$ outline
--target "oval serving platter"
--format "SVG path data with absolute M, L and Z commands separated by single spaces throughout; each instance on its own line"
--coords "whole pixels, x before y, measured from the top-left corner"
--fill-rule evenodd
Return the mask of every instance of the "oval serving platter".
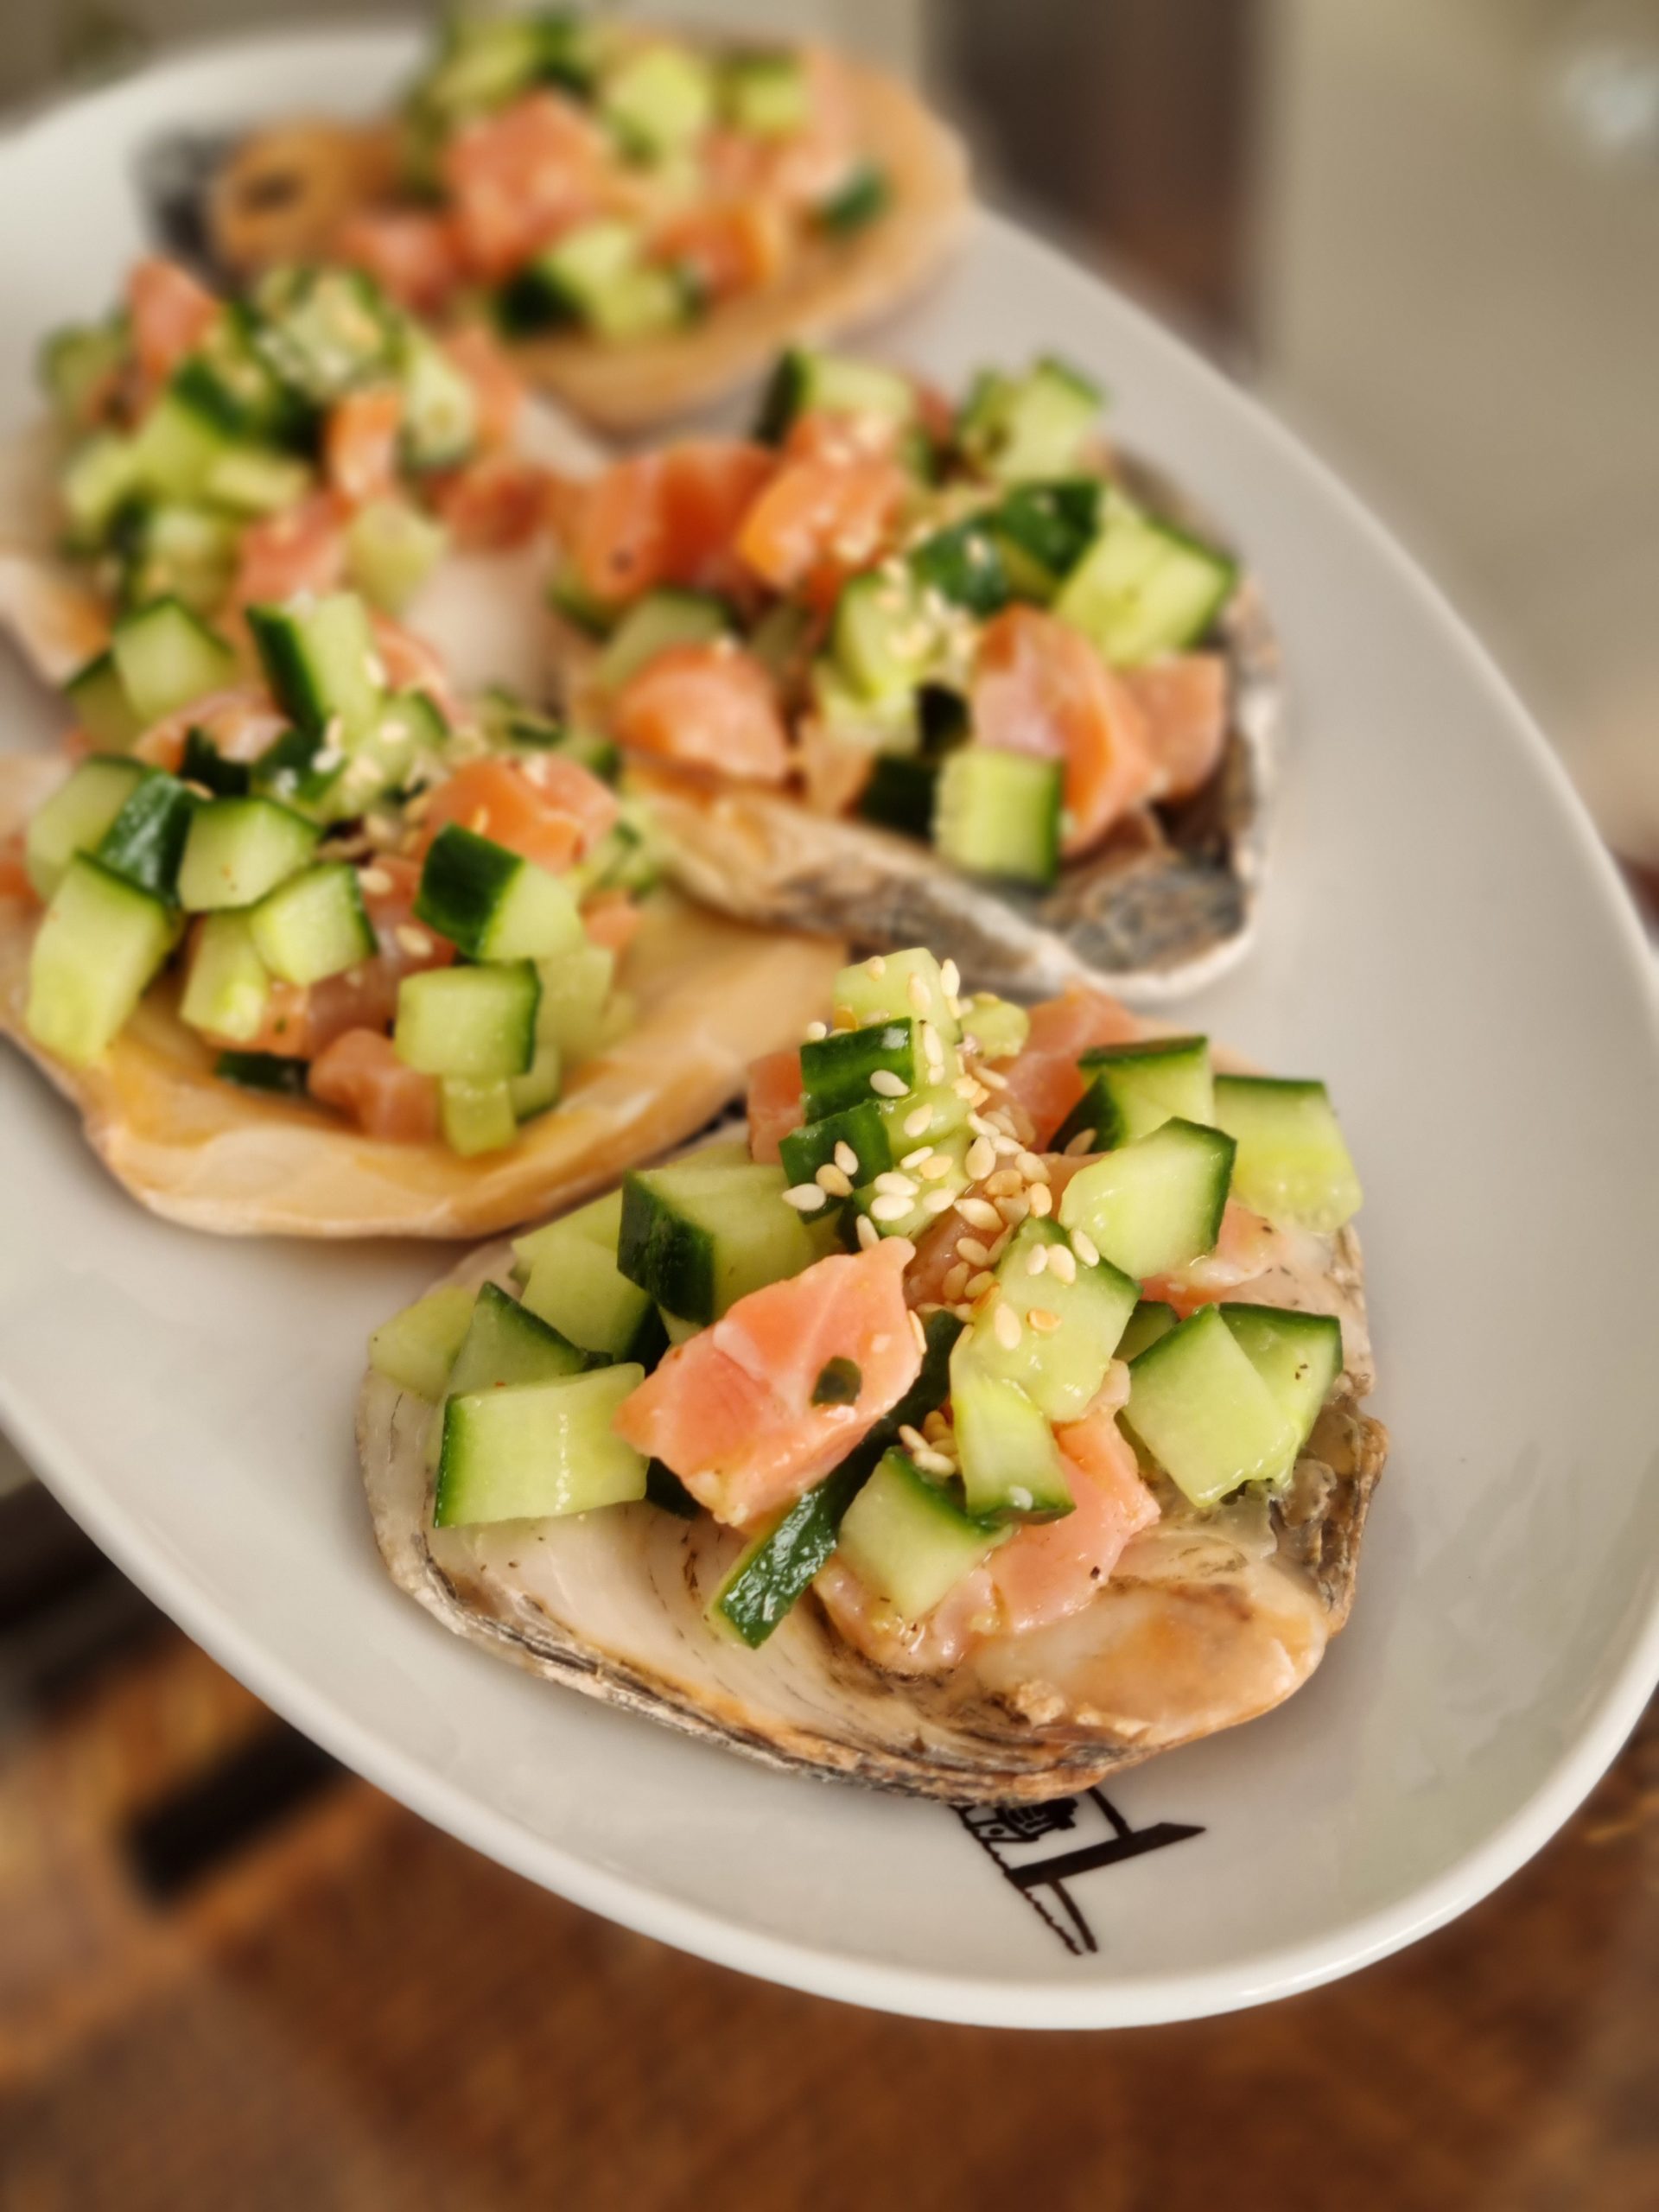
M 1269 1718 L 1036 1812 L 957 1812 L 766 1772 L 494 1665 L 430 1624 L 380 1572 L 354 1471 L 351 1414 L 367 1332 L 430 1273 L 420 1252 L 224 1244 L 149 1219 L 106 1183 L 42 1081 L 10 1054 L 0 1065 L 7 1230 L 0 1243 L 0 1419 L 70 1510 L 159 1603 L 273 1706 L 364 1774 L 470 1844 L 583 1905 L 724 1963 L 836 1997 L 940 2018 L 1046 2027 L 1122 2024 L 1216 2012 L 1312 1986 L 1408 1942 L 1479 1897 L 1554 1833 L 1616 1751 L 1659 1673 L 1655 1270 L 1659 1048 L 1647 954 L 1611 871 L 1544 743 L 1457 618 L 1341 488 L 1274 423 L 1135 309 L 1006 224 L 983 216 L 950 283 L 875 341 L 953 380 L 1017 325 L 1109 375 L 1124 439 L 1179 475 L 1248 550 L 1276 613 L 1299 711 L 1254 957 L 1191 1014 L 1271 1065 L 1328 1076 L 1361 1165 L 1382 1413 L 1395 1436 L 1350 1627 L 1309 1688 Z M 376 97 L 409 66 L 409 40 L 357 34 L 248 42 L 187 56 L 37 120 L 0 145 L 0 190 L 41 214 L 11 245 L 0 359 L 0 431 L 27 420 L 34 340 L 111 289 L 143 236 L 134 165 L 167 135 Z M 10 663 L 0 667 L 6 744 L 43 742 L 54 717 Z

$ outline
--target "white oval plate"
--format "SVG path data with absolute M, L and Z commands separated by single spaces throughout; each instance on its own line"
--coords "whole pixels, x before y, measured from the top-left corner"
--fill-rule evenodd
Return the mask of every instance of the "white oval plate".
M 1659 1673 L 1656 1253 L 1659 1253 L 1659 1059 L 1643 946 L 1608 866 L 1551 755 L 1479 649 L 1427 584 L 1333 480 L 1265 416 L 1138 312 L 1004 223 L 983 219 L 954 279 L 883 341 L 952 381 L 977 364 L 1052 346 L 1105 377 L 1125 435 L 1188 480 L 1249 551 L 1273 600 L 1294 674 L 1299 728 L 1255 957 L 1194 1015 L 1269 1065 L 1329 1078 L 1363 1167 L 1381 1389 L 1395 1449 L 1373 1518 L 1355 1620 L 1309 1688 L 1281 1712 L 1024 1825 L 776 1777 L 522 1676 L 442 1633 L 380 1573 L 355 1480 L 350 1419 L 368 1329 L 448 1262 L 442 1251 L 219 1243 L 153 1222 L 104 1179 L 43 1084 L 9 1054 L 0 1071 L 7 1196 L 0 1249 L 0 1410 L 16 1441 L 79 1519 L 150 1595 L 273 1707 L 382 1787 L 481 1851 L 586 1906 L 716 1961 L 835 1997 L 947 2018 L 1050 2027 L 1145 2023 L 1238 2006 L 1310 1986 L 1377 1958 L 1471 1904 L 1546 1841 L 1614 1755 Z M 163 130 L 373 98 L 407 65 L 402 38 L 355 35 L 242 45 L 181 60 L 41 119 L 0 147 L 0 202 L 11 210 L 0 411 L 24 418 L 34 341 L 52 323 L 99 310 L 142 240 L 131 157 Z M 10 668 L 9 741 L 38 741 L 51 720 Z

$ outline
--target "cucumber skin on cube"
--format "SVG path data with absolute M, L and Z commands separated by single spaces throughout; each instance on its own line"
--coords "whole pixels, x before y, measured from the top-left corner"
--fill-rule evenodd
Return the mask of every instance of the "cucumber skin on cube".
M 1014 594 L 998 541 L 981 517 L 971 516 L 935 531 L 909 552 L 908 565 L 913 580 L 924 594 L 932 592 L 978 617 L 989 618 L 1008 604 Z
M 374 957 L 378 944 L 365 908 L 356 869 L 346 862 L 322 862 L 286 879 L 254 906 L 248 918 L 254 945 L 268 969 L 281 980 L 304 988 Z
M 932 841 L 944 857 L 968 874 L 1049 887 L 1058 879 L 1061 854 L 1063 772 L 1058 761 L 970 743 L 950 753 L 941 767 L 936 798 Z
M 622 1273 L 669 1312 L 696 1324 L 712 1322 L 748 1293 L 803 1272 L 818 1255 L 812 1237 L 798 1213 L 784 1203 L 785 1176 L 782 1168 L 741 1161 L 725 1167 L 701 1166 L 694 1158 L 626 1177 L 616 1262 Z
M 1359 1210 L 1363 1192 L 1323 1082 L 1229 1075 L 1216 1077 L 1215 1119 L 1238 1143 L 1232 1184 L 1240 1201 L 1276 1223 L 1296 1224 L 1324 1235 L 1339 1230 Z
M 845 181 L 817 204 L 814 213 L 817 226 L 830 237 L 842 238 L 852 237 L 879 218 L 888 208 L 892 194 L 887 173 L 878 164 L 866 161 L 859 163 Z
M 400 1389 L 435 1404 L 443 1396 L 454 1363 L 470 1326 L 476 1294 L 462 1286 L 442 1286 L 393 1316 L 370 1336 L 368 1361 L 372 1370 Z
M 1185 651 L 1203 639 L 1231 595 L 1237 578 L 1236 563 L 1145 515 L 1118 493 L 1107 500 L 1100 535 L 1071 572 L 1053 602 L 1052 612 L 1086 636 L 1105 659 L 1116 665 L 1137 665 L 1164 653 Z
M 86 663 L 64 685 L 65 695 L 75 712 L 79 726 L 96 744 L 120 750 L 131 747 L 146 726 L 133 708 L 120 677 L 112 649 L 107 649 Z
M 270 976 L 259 956 L 245 912 L 227 911 L 209 915 L 202 924 L 179 1010 L 181 1018 L 188 1027 L 245 1045 L 257 1034 L 264 1022 L 270 994 Z
M 674 645 L 710 643 L 732 630 L 731 612 L 725 601 L 711 594 L 672 588 L 658 588 L 645 593 L 629 607 L 618 624 L 594 668 L 594 680 L 605 691 L 617 690 L 658 654 Z
M 890 753 L 877 753 L 871 764 L 869 776 L 856 802 L 859 817 L 877 825 L 925 842 L 930 836 L 937 803 L 938 767 L 931 761 Z
M 303 1100 L 308 1096 L 309 1063 L 302 1058 L 268 1052 L 226 1050 L 218 1055 L 213 1068 L 214 1077 L 239 1088 L 267 1096 Z
M 855 1186 L 866 1184 L 892 1167 L 893 1160 L 888 1134 L 874 1098 L 808 1122 L 782 1138 L 779 1148 L 781 1163 L 790 1186 L 813 1182 L 821 1166 L 834 1163 L 836 1146 L 846 1143 L 856 1155 L 857 1165 L 848 1179 Z
M 979 379 L 960 413 L 957 439 L 969 459 L 988 474 L 1008 481 L 1058 477 L 1076 466 L 1098 419 L 1104 396 L 1094 383 L 1052 357 L 1043 359 L 1024 376 L 1016 378 L 993 372 Z
M 950 1045 L 960 1041 L 960 1024 L 944 988 L 940 963 L 925 948 L 910 948 L 849 965 L 838 971 L 832 990 L 832 1005 L 836 1013 L 848 1012 L 861 1027 L 883 1020 L 917 1019 L 931 1021 L 942 1039 Z
M 562 880 L 493 840 L 452 822 L 444 825 L 427 852 L 415 904 L 416 915 L 474 960 L 549 959 L 574 950 L 587 941 L 575 898 Z
M 65 870 L 42 920 L 33 947 L 25 1025 L 36 1041 L 73 1065 L 97 1060 L 124 1025 L 176 941 L 176 923 L 166 905 L 86 855 L 77 855 Z
M 177 877 L 179 901 L 191 912 L 251 906 L 309 864 L 320 835 L 317 826 L 274 800 L 261 797 L 217 799 L 198 806 L 191 819 Z
M 942 1490 L 929 1483 L 902 1450 L 887 1452 L 841 1521 L 837 1553 L 866 1588 L 910 1622 L 931 1612 L 953 1586 L 1013 1532 L 962 1512 Z
M 1085 1230 L 1102 1255 L 1138 1281 L 1169 1272 L 1215 1249 L 1235 1157 L 1232 1140 L 1216 1129 L 1173 1117 L 1148 1135 L 1107 1154 L 1074 1175 L 1061 1197 L 1058 1218 L 1066 1229 Z
M 384 696 L 372 634 L 362 601 L 353 593 L 337 591 L 302 607 L 251 604 L 245 612 L 272 695 L 297 728 L 313 736 L 326 736 L 335 721 L 346 745 L 372 727 Z
M 524 1304 L 583 1350 L 610 1359 L 632 1359 L 653 1367 L 666 1341 L 655 1305 L 647 1293 L 623 1274 L 615 1260 L 624 1204 L 620 1189 L 514 1243 L 514 1273 L 522 1272 Z
M 845 1514 L 870 1475 L 872 1462 L 861 1452 L 854 1454 L 797 1498 L 773 1526 L 746 1546 L 721 1584 L 707 1611 L 710 1622 L 754 1649 L 765 1643 L 836 1550 Z
M 1089 1150 L 1109 1150 L 1147 1135 L 1168 1119 L 1177 1117 L 1204 1125 L 1214 1124 L 1214 1090 L 1207 1040 L 1200 1036 L 1185 1036 L 1099 1047 L 1086 1052 L 1078 1061 L 1087 1085 L 1083 1097 L 1055 1134 L 1052 1148 L 1061 1151 L 1086 1128 L 1096 1134 Z
M 518 1135 L 518 1120 L 511 1088 L 514 1078 L 475 1079 L 447 1076 L 440 1080 L 440 1126 L 445 1143 L 461 1157 L 474 1157 L 511 1146 Z
M 868 1101 L 898 1095 L 872 1084 L 871 1077 L 880 1072 L 902 1082 L 906 1094 L 915 1089 L 924 1064 L 916 1018 L 908 1014 L 901 1019 L 884 1018 L 855 1030 L 835 1032 L 823 1039 L 808 1040 L 801 1048 L 804 1112 L 810 1122 Z
M 1342 1370 L 1344 1354 L 1340 1323 L 1335 1317 L 1242 1302 L 1222 1302 L 1219 1310 L 1229 1328 L 1290 1419 L 1296 1432 L 1298 1452 L 1306 1443 L 1325 1401 Z
M 1001 1520 L 1045 1521 L 1065 1516 L 1075 1509 L 1059 1450 L 1048 1419 L 1019 1383 L 990 1369 L 979 1356 L 982 1340 L 972 1327 L 957 1343 L 950 1362 L 952 1419 L 967 1509 L 973 1516 Z
M 754 435 L 760 442 L 779 444 L 799 416 L 809 411 L 872 416 L 904 424 L 915 420 L 918 404 L 916 388 L 899 372 L 855 358 L 793 346 L 781 353 L 764 394 Z
M 969 1333 L 975 1365 L 1020 1387 L 1048 1421 L 1058 1423 L 1078 1418 L 1098 1391 L 1138 1299 L 1138 1285 L 1104 1259 L 1095 1267 L 1077 1260 L 1075 1279 L 1069 1282 L 1046 1270 L 1033 1276 L 1027 1265 L 1038 1246 L 1072 1248 L 1065 1230 L 1052 1220 L 1031 1217 L 1021 1224 L 995 1267 L 999 1287 L 996 1303 L 1007 1305 L 1022 1325 L 1014 1346 L 1005 1346 L 996 1335 L 990 1309 L 976 1317 Z M 1027 1325 L 1033 1311 L 1052 1313 L 1059 1321 L 1058 1328 L 1041 1332 Z
M 1179 1319 L 1174 1307 L 1165 1300 L 1140 1300 L 1118 1344 L 1116 1356 L 1129 1363 L 1176 1325 Z
M 399 1058 L 420 1072 L 486 1084 L 526 1072 L 534 1060 L 539 982 L 531 963 L 431 969 L 404 976 L 400 983 L 393 1041 Z
M 176 599 L 162 598 L 121 619 L 112 630 L 110 652 L 138 728 L 143 730 L 194 700 L 224 686 L 234 675 L 237 659 L 229 646 Z
M 492 1281 L 486 1281 L 479 1289 L 447 1381 L 447 1395 L 457 1395 L 546 1381 L 581 1373 L 587 1364 L 581 1351 L 549 1325 Z
M 63 785 L 37 810 L 27 826 L 24 851 L 25 868 L 32 887 L 41 899 L 49 900 L 69 863 L 78 853 L 92 853 L 147 772 L 138 763 L 124 759 L 93 755 L 79 764 Z
M 1122 1419 L 1191 1503 L 1202 1508 L 1213 1505 L 1247 1483 L 1278 1484 L 1290 1472 L 1301 1441 L 1294 1420 L 1236 1339 L 1218 1307 L 1208 1306 L 1170 1331 L 1131 1363 L 1129 1398 Z
M 1014 485 L 985 519 L 1000 548 L 1016 595 L 1048 602 L 1091 543 L 1097 532 L 1103 491 L 1101 479 L 1084 476 L 1046 481 L 1035 480 Z
M 136 785 L 96 847 L 94 856 L 112 871 L 166 904 L 176 904 L 177 875 L 197 800 L 178 778 L 154 769 Z
M 446 1401 L 434 1510 L 435 1525 L 443 1527 L 565 1516 L 642 1499 L 645 1494 L 647 1461 L 612 1428 L 613 1414 L 644 1377 L 639 1364 L 626 1363 L 540 1382 L 454 1395 Z

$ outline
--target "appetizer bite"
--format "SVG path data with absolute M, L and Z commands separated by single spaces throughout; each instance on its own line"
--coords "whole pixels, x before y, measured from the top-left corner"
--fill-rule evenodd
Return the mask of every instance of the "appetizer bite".
M 971 981 L 1027 1000 L 1098 974 L 1148 997 L 1189 987 L 1239 953 L 1249 925 L 1278 681 L 1277 650 L 1257 595 L 1232 556 L 1169 485 L 1109 450 L 1100 435 L 1101 391 L 1074 369 L 1046 359 L 1022 374 L 983 373 L 956 407 L 912 377 L 869 361 L 794 349 L 778 365 L 753 438 L 685 440 L 556 488 L 557 653 L 569 709 L 615 736 L 656 800 L 676 874 L 702 899 L 760 923 L 836 929 L 878 948 L 923 936 Z
M 82 1108 L 90 1140 L 121 1181 L 153 1209 L 200 1228 L 317 1235 L 478 1233 L 577 1193 L 694 1132 L 737 1090 L 757 1045 L 789 1036 L 835 968 L 835 948 L 789 937 L 764 939 L 657 893 L 649 821 L 605 780 L 611 757 L 500 694 L 464 705 L 429 651 L 348 592 L 247 608 L 260 673 L 243 675 L 230 648 L 175 599 L 156 601 L 118 624 L 93 715 L 79 696 L 98 751 L 0 761 L 0 1024 Z
M 451 1629 L 529 1669 L 772 1764 L 955 1801 L 1040 1799 L 1264 1712 L 1304 1683 L 1350 1610 L 1361 1532 L 1387 1436 L 1359 1408 L 1373 1381 L 1353 1217 L 1360 1185 L 1322 1084 L 1234 1072 L 1200 1036 L 1158 1034 L 1100 992 L 1077 989 L 1032 1010 L 961 991 L 950 963 L 912 948 L 840 972 L 832 1019 L 751 1071 L 748 1131 L 630 1174 L 607 1196 L 476 1256 L 374 1335 L 358 1423 L 376 1537 L 394 1579 Z
M 443 316 L 459 302 L 486 300 L 535 380 L 599 423 L 640 428 L 741 386 L 791 335 L 823 336 L 891 308 L 938 267 L 967 215 L 967 168 L 959 142 L 896 81 L 820 48 L 684 37 L 561 10 L 485 20 L 461 16 L 391 121 L 361 127 L 313 120 L 261 131 L 245 142 L 208 187 L 206 227 L 218 260 L 242 278 L 293 258 L 345 262 L 367 270 L 408 307 Z
M 499 559 L 486 560 L 486 592 L 515 605 L 517 634 L 505 644 L 499 617 L 477 635 L 476 593 L 445 595 L 438 574 L 447 557 L 521 555 L 541 537 L 546 459 L 575 453 L 547 411 L 527 409 L 519 378 L 487 329 L 476 323 L 434 336 L 356 270 L 289 265 L 267 272 L 244 301 L 223 302 L 175 263 L 150 257 L 135 266 L 120 309 L 103 321 L 55 332 L 41 354 L 52 420 L 10 449 L 0 488 L 0 612 L 39 674 L 67 688 L 83 715 L 107 687 L 111 620 L 165 595 L 207 620 L 226 620 L 251 604 L 349 587 L 388 613 L 409 613 L 445 646 L 460 682 L 538 676 L 540 559 L 530 562 L 515 592 Z

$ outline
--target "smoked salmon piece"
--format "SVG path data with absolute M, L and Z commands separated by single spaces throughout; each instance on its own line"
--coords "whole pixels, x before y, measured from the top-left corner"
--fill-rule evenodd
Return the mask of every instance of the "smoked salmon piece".
M 129 277 L 126 294 L 133 348 L 147 385 L 154 391 L 162 385 L 180 362 L 200 345 L 221 310 L 219 301 L 180 265 L 162 257 L 150 256 L 138 261 Z
M 831 1256 L 738 1300 L 723 1318 L 673 1350 L 618 1409 L 613 1425 L 637 1450 L 662 1460 L 716 1517 L 738 1528 L 752 1527 L 785 1505 L 837 1464 L 907 1390 L 919 1370 L 920 1353 L 903 1297 L 903 1272 L 913 1249 L 906 1240 L 894 1236 L 856 1255 Z M 859 1391 L 851 1403 L 815 1406 L 813 1391 L 826 1364 L 836 1358 L 853 1361 L 861 1373 Z
M 1049 1624 L 1084 1608 L 1108 1578 L 1131 1537 L 1159 1518 L 1159 1505 L 1140 1474 L 1135 1453 L 1118 1426 L 1115 1408 L 1102 1408 L 1056 1431 L 1074 1506 L 1072 1513 L 1049 1522 L 1023 1528 L 988 1560 L 988 1575 L 1000 1603 L 1000 1628 L 1014 1633 Z
M 618 802 L 608 788 L 575 761 L 546 753 L 524 763 L 491 757 L 469 763 L 435 791 L 423 820 L 417 856 L 422 858 L 442 827 L 452 821 L 489 838 L 552 872 L 560 874 L 581 856 L 616 819 Z
M 1022 1106 L 1034 1126 L 1039 1150 L 1083 1096 L 1085 1086 L 1077 1064 L 1082 1053 L 1096 1046 L 1132 1041 L 1142 1033 L 1138 1021 L 1117 1000 L 1104 993 L 1080 987 L 1032 1007 L 1027 1042 L 1018 1057 L 1003 1069 L 1008 1094 Z
M 804 1115 L 801 1063 L 798 1048 L 788 1048 L 764 1056 L 752 1064 L 748 1075 L 747 1112 L 752 1157 L 758 1162 L 778 1164 L 781 1138 L 802 1124 Z
M 346 1113 L 370 1136 L 408 1142 L 435 1141 L 440 1135 L 440 1088 L 437 1079 L 409 1068 L 398 1058 L 389 1036 L 361 1027 L 346 1030 L 319 1053 L 311 1065 L 308 1082 L 312 1096 Z
M 671 646 L 648 661 L 621 689 L 613 704 L 613 728 L 617 741 L 627 747 L 691 766 L 711 769 L 732 779 L 772 784 L 784 782 L 791 766 L 788 735 L 773 685 L 760 662 L 725 639 L 709 644 Z
M 1218 765 L 1225 742 L 1228 722 L 1228 680 L 1225 658 L 1218 652 L 1171 655 L 1123 671 L 1121 680 L 1141 711 L 1147 747 L 1160 780 L 1155 796 L 1173 799 L 1185 798 L 1206 782 Z

